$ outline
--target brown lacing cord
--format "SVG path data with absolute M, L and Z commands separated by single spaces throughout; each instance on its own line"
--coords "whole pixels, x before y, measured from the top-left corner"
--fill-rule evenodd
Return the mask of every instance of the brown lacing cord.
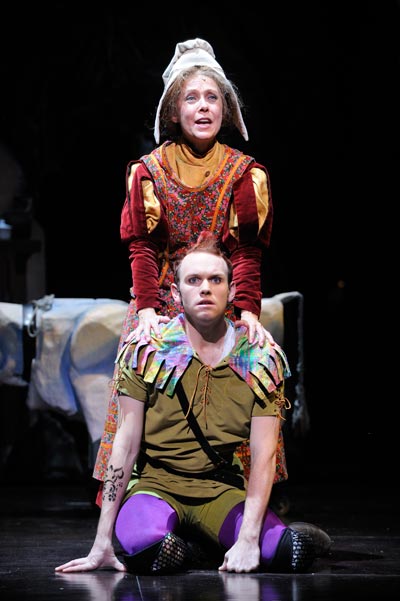
M 286 418 L 282 415 L 282 411 L 283 409 L 288 410 L 290 409 L 292 405 L 287 397 L 282 396 L 276 399 L 275 398 L 274 404 L 278 407 L 279 411 L 278 415 L 281 419 L 286 420 Z
M 185 416 L 187 418 L 190 411 L 192 410 L 195 396 L 198 388 L 200 376 L 200 372 L 204 369 L 206 373 L 205 376 L 205 381 L 203 386 L 201 390 L 202 400 L 202 405 L 204 413 L 205 423 L 207 428 L 207 410 L 208 398 L 210 387 L 210 378 L 212 369 L 210 366 L 202 365 L 197 372 L 195 386 L 189 402 L 189 406 Z

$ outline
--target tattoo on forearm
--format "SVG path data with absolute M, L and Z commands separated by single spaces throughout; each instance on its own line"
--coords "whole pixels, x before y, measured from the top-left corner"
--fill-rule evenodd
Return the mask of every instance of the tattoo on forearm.
M 124 476 L 123 467 L 114 469 L 114 467 L 110 464 L 107 471 L 107 477 L 104 483 L 102 497 L 104 501 L 107 497 L 109 501 L 115 501 L 116 499 L 117 490 L 123 486 L 122 480 Z

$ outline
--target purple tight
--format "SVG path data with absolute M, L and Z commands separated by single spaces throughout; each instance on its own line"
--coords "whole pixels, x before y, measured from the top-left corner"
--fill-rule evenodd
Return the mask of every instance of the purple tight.
M 175 531 L 180 522 L 174 509 L 165 501 L 155 496 L 143 493 L 138 493 L 129 498 L 120 509 L 115 526 L 115 533 L 124 551 L 129 554 L 133 554 L 161 540 L 168 532 Z M 284 523 L 272 511 L 268 509 L 261 533 L 261 562 L 267 564 L 273 557 L 282 534 L 286 527 Z M 243 517 L 244 502 L 241 502 L 230 511 L 224 521 L 219 533 L 220 543 L 227 549 L 231 547 L 237 539 Z
M 278 517 L 275 513 L 268 509 L 261 533 L 260 539 L 261 543 L 261 563 L 268 563 L 273 557 L 282 534 L 286 527 L 285 525 Z M 235 506 L 228 514 L 223 523 L 219 533 L 219 539 L 222 545 L 227 549 L 231 547 L 237 539 L 243 518 L 244 503 L 242 502 Z
M 165 501 L 152 495 L 139 493 L 132 496 L 124 503 L 119 512 L 115 526 L 115 533 L 123 549 L 129 554 L 133 554 L 145 548 L 158 541 L 162 540 L 167 533 L 175 530 L 180 522 L 174 509 Z

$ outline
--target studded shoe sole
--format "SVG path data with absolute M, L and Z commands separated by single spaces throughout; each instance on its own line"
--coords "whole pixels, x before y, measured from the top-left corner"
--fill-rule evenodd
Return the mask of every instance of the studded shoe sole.
M 129 572 L 136 574 L 165 574 L 178 571 L 179 568 L 183 566 L 188 554 L 188 548 L 185 542 L 179 537 L 172 532 L 168 532 L 164 538 L 134 554 L 123 554 L 123 560 Z
M 288 527 L 283 533 L 274 557 L 268 568 L 268 572 L 287 573 L 303 573 L 308 571 L 316 557 L 314 544 L 312 538 L 307 534 L 303 532 L 298 532 Z
M 188 549 L 186 543 L 179 537 L 173 533 L 171 532 L 166 534 L 161 543 L 157 556 L 151 566 L 151 573 L 166 573 L 177 570 L 185 561 Z

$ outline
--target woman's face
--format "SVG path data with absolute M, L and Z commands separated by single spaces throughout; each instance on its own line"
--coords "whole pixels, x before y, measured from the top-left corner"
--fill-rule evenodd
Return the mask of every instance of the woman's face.
M 223 103 L 221 93 L 217 84 L 212 78 L 197 73 L 187 80 L 180 94 L 178 101 L 178 113 L 173 119 L 174 122 L 180 124 L 183 136 L 188 142 L 192 146 L 201 152 L 204 152 L 212 146 L 221 127 L 223 115 Z

